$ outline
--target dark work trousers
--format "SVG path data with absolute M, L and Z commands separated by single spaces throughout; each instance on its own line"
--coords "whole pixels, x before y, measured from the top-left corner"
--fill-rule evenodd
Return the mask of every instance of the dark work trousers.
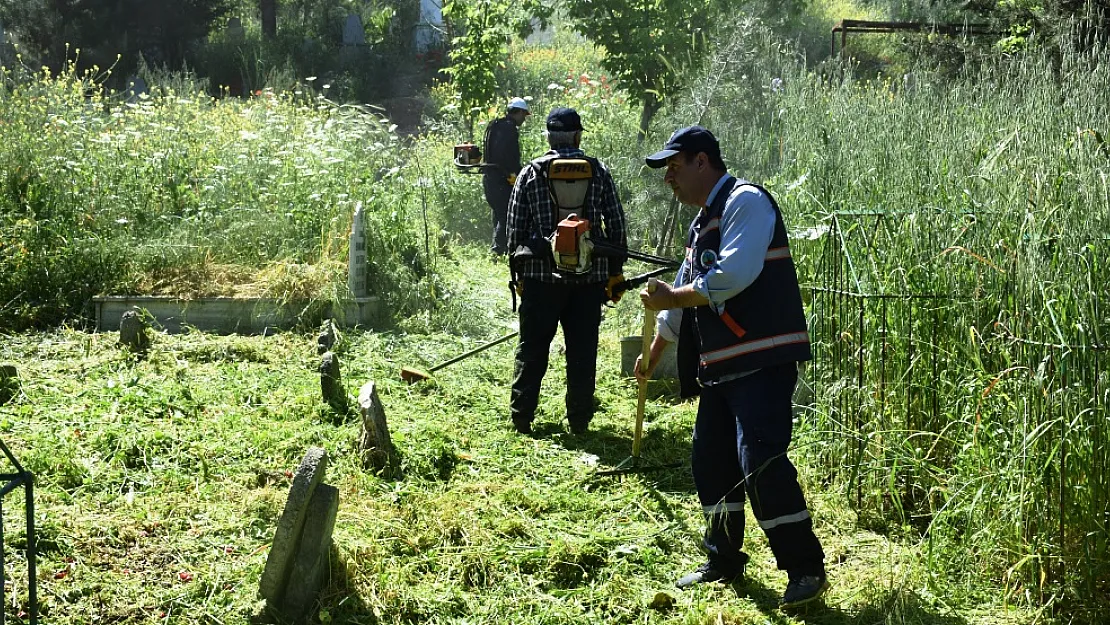
M 762 369 L 742 378 L 702 388 L 693 437 L 692 466 L 695 483 L 707 522 L 704 544 L 710 560 L 725 570 L 739 573 L 749 557 L 742 552 L 745 524 L 744 504 L 746 494 L 755 517 L 764 531 L 779 568 L 795 575 L 824 575 L 823 550 L 813 531 L 809 511 L 797 478 L 797 471 L 786 455 L 792 435 L 792 396 L 798 376 L 796 362 Z
M 542 380 L 547 370 L 550 347 L 558 326 L 562 326 L 565 343 L 567 389 L 566 394 L 567 420 L 574 426 L 587 426 L 594 414 L 594 397 L 601 305 L 605 298 L 604 283 L 585 284 L 547 283 L 525 277 L 519 310 L 519 341 L 515 357 L 515 374 L 512 386 L 510 412 L 515 423 L 529 423 L 533 421 L 538 403 Z
M 493 231 L 491 249 L 493 253 L 502 255 L 507 253 L 507 214 L 512 188 L 508 183 L 505 175 L 498 171 L 494 174 L 483 174 L 483 185 L 485 197 L 491 209 L 491 215 Z

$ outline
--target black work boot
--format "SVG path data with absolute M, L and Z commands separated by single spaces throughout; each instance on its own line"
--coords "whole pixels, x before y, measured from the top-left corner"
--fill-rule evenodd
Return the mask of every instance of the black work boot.
M 803 575 L 791 576 L 783 596 L 780 606 L 784 609 L 790 609 L 805 605 L 819 598 L 829 587 L 826 575 Z
M 724 569 L 712 562 L 708 561 L 696 568 L 693 572 L 686 575 L 676 581 L 676 588 L 683 589 L 701 583 L 706 583 L 719 582 L 727 584 L 732 582 L 737 578 L 742 577 L 744 572 L 743 567 L 738 571 Z

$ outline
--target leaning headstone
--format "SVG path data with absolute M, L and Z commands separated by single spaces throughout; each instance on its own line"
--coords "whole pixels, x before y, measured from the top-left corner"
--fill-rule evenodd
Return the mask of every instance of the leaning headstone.
M 0 405 L 4 405 L 17 395 L 19 387 L 19 382 L 17 370 L 15 365 L 0 365 Z
M 329 351 L 322 355 L 319 369 L 321 382 L 322 399 L 337 411 L 345 410 L 347 406 L 346 394 L 342 384 L 339 359 L 335 353 Z
M 296 579 L 291 579 L 295 559 L 298 554 L 310 502 L 318 486 L 323 480 L 328 461 L 327 450 L 313 447 L 308 450 L 294 476 L 286 504 L 278 523 L 260 583 L 260 593 L 267 601 L 269 607 L 281 608 L 287 585 L 299 583 Z
M 137 353 L 145 352 L 150 347 L 150 338 L 147 324 L 140 312 L 135 310 L 128 310 L 121 315 L 119 334 L 119 343 Z
M 339 504 L 339 494 L 335 487 L 322 483 L 317 486 L 309 502 L 299 547 L 291 570 L 290 581 L 278 609 L 288 618 L 296 622 L 304 620 L 315 603 L 319 593 L 326 583 L 330 569 L 330 553 L 333 531 Z
M 387 476 L 393 476 L 398 465 L 396 451 L 392 443 L 386 420 L 384 408 L 376 392 L 376 384 L 370 380 L 360 390 L 358 401 L 362 424 L 359 446 L 363 468 L 373 469 Z

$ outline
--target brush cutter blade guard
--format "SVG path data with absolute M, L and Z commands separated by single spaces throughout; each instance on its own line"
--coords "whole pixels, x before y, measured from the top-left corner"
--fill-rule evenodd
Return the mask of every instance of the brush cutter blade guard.
M 409 384 L 412 384 L 429 379 L 431 374 L 418 369 L 407 367 L 403 367 L 400 374 L 402 379 Z

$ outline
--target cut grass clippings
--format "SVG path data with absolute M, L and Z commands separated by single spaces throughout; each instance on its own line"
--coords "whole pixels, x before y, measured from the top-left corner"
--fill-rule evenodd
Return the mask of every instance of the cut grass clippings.
M 630 300 L 604 321 L 598 380 L 599 412 L 588 435 L 571 435 L 563 418 L 563 370 L 557 338 L 533 437 L 516 435 L 507 418 L 513 348 L 503 345 L 441 370 L 428 382 L 408 386 L 397 376 L 401 366 L 436 361 L 474 346 L 469 340 L 411 333 L 347 332 L 340 358 L 349 395 L 368 379 L 376 382 L 404 471 L 400 480 L 381 480 L 358 466 L 358 417 L 336 414 L 321 401 L 314 336 L 290 333 L 267 336 L 158 335 L 147 358 L 138 359 L 116 345 L 117 333 L 90 334 L 69 330 L 5 337 L 0 361 L 18 363 L 21 392 L 0 410 L 0 435 L 36 478 L 39 586 L 45 623 L 247 623 L 261 614 L 258 582 L 295 467 L 309 446 L 322 446 L 332 455 L 326 480 L 341 491 L 331 579 L 321 598 L 320 619 L 338 623 L 986 623 L 1029 622 L 1029 613 L 1006 610 L 997 598 L 984 604 L 944 596 L 924 570 L 918 546 L 859 529 L 843 501 L 811 484 L 809 490 L 834 585 L 825 607 L 800 616 L 780 613 L 775 606 L 785 582 L 750 515 L 748 548 L 754 559 L 745 585 L 712 585 L 681 593 L 673 589 L 673 578 L 700 563 L 701 515 L 689 470 L 599 479 L 594 473 L 629 456 L 635 409 L 635 384 L 619 375 L 620 318 L 637 312 Z M 675 400 L 672 384 L 659 382 L 651 384 L 642 454 L 649 464 L 688 458 L 695 403 Z M 483 301 L 497 323 L 511 323 L 505 302 L 486 297 L 503 270 L 472 254 L 463 258 L 463 273 L 477 277 L 458 297 Z M 5 505 L 6 572 L 18 591 L 27 581 L 18 505 Z M 804 477 L 816 478 L 801 462 Z

